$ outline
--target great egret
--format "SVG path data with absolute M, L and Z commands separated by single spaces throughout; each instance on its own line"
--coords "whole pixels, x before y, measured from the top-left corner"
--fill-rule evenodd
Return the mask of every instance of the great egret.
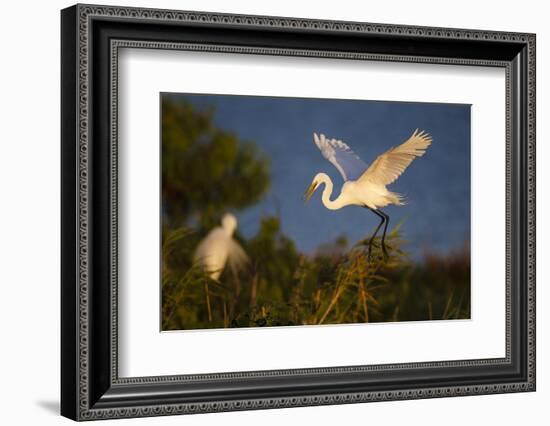
M 218 281 L 221 274 L 228 263 L 234 275 L 248 263 L 248 257 L 240 245 L 232 238 L 237 226 L 237 220 L 234 215 L 226 212 L 221 221 L 221 226 L 212 229 L 204 239 L 200 242 L 195 251 L 194 258 L 195 262 L 201 265 L 204 270 L 213 280 Z
M 388 257 L 385 242 L 386 233 L 389 222 L 389 216 L 379 209 L 391 204 L 396 205 L 403 205 L 404 201 L 402 195 L 389 191 L 386 187 L 397 179 L 411 163 L 415 158 L 423 155 L 432 142 L 432 137 L 427 133 L 416 129 L 413 133 L 405 142 L 398 146 L 390 149 L 378 157 L 368 166 L 352 151 L 348 145 L 340 140 L 326 138 L 324 134 L 313 134 L 315 143 L 324 157 L 336 167 L 345 181 L 341 189 L 340 195 L 334 200 L 330 199 L 333 189 L 333 183 L 328 175 L 324 173 L 317 173 L 304 195 L 307 202 L 319 186 L 325 184 L 322 196 L 323 205 L 329 210 L 337 210 L 349 205 L 355 205 L 367 208 L 377 215 L 381 220 L 369 241 L 369 259 L 371 252 L 371 246 L 376 235 L 384 224 L 384 228 L 381 242 L 384 256 Z

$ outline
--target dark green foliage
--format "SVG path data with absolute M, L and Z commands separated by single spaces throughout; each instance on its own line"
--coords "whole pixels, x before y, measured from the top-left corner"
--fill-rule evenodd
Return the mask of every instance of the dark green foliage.
M 429 252 L 422 263 L 414 264 L 406 268 L 402 268 L 388 275 L 388 280 L 393 284 L 379 293 L 378 300 L 381 307 L 378 319 L 383 322 L 387 318 L 394 318 L 401 321 L 409 321 L 443 319 L 459 319 L 470 318 L 470 253 L 466 247 L 462 250 L 443 257 Z
M 212 111 L 201 111 L 196 109 L 189 103 L 172 101 L 169 97 L 163 97 L 162 106 L 162 195 L 164 220 L 172 226 L 182 226 L 189 218 L 198 219 L 204 228 L 210 228 L 218 223 L 220 212 L 230 209 L 240 209 L 250 206 L 259 201 L 269 186 L 269 161 L 259 153 L 254 144 L 242 142 L 235 134 L 216 128 L 212 123 Z
M 428 256 L 423 263 L 410 263 L 401 248 L 402 242 L 398 226 L 388 234 L 387 241 L 390 251 L 390 259 L 384 260 L 380 248 L 380 239 L 376 237 L 372 255 L 369 260 L 366 244 L 361 243 L 347 250 L 342 246 L 343 240 L 336 241 L 332 250 L 326 250 L 329 254 L 306 256 L 297 251 L 292 241 L 281 233 L 278 218 L 268 217 L 263 220 L 257 235 L 247 241 L 240 240 L 252 260 L 251 268 L 236 278 L 225 270 L 218 283 L 211 280 L 200 271 L 192 267 L 174 276 L 172 268 L 168 265 L 163 283 L 163 329 L 178 329 L 278 326 L 448 319 L 470 318 L 470 275 L 469 254 L 466 250 L 446 257 Z M 192 234 L 176 229 L 177 240 L 169 233 L 164 250 L 168 263 L 176 258 L 170 245 L 179 246 L 182 253 L 190 253 L 197 240 Z M 208 320 L 205 283 L 207 284 L 211 302 L 212 320 Z

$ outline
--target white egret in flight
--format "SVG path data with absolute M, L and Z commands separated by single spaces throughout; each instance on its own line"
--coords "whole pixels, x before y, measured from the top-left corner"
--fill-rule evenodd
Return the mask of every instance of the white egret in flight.
M 369 258 L 371 251 L 371 245 L 380 228 L 384 225 L 381 243 L 384 256 L 388 257 L 385 245 L 385 237 L 390 217 L 379 209 L 391 204 L 396 205 L 404 205 L 403 196 L 388 190 L 386 186 L 392 183 L 399 177 L 415 158 L 423 155 L 432 142 L 432 138 L 429 134 L 417 129 L 405 142 L 398 146 L 390 149 L 375 159 L 369 167 L 352 151 L 348 145 L 340 140 L 326 138 L 323 134 L 318 135 L 314 133 L 314 141 L 324 157 L 336 167 L 345 181 L 341 189 L 340 195 L 334 200 L 330 199 L 333 189 L 333 183 L 328 175 L 324 173 L 317 173 L 305 194 L 306 201 L 308 201 L 319 186 L 325 184 L 322 196 L 323 205 L 329 210 L 337 210 L 349 205 L 355 205 L 367 208 L 377 215 L 381 220 L 369 241 Z
M 200 242 L 195 251 L 194 258 L 195 262 L 201 265 L 205 272 L 207 272 L 212 279 L 218 281 L 221 274 L 228 262 L 233 274 L 237 274 L 237 272 L 245 267 L 249 260 L 248 257 L 240 245 L 232 238 L 237 226 L 237 220 L 234 215 L 226 212 L 221 221 L 221 226 L 212 229 L 204 239 Z

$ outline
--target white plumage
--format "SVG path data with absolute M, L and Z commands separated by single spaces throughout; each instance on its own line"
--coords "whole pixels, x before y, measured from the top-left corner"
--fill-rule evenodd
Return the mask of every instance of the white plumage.
M 240 245 L 232 238 L 237 226 L 237 219 L 232 214 L 228 213 L 223 216 L 220 227 L 213 228 L 199 244 L 195 250 L 194 259 L 210 276 L 214 280 L 218 281 L 221 274 L 228 263 L 231 270 L 235 274 L 240 270 L 245 267 L 249 260 L 248 257 Z
M 389 217 L 379 209 L 391 204 L 396 205 L 404 204 L 403 197 L 399 194 L 390 191 L 385 187 L 394 182 L 399 177 L 415 158 L 423 155 L 432 142 L 432 137 L 427 133 L 417 129 L 404 143 L 387 151 L 379 156 L 368 166 L 355 154 L 347 144 L 340 140 L 326 138 L 324 134 L 318 135 L 314 133 L 314 141 L 324 157 L 335 166 L 345 181 L 337 198 L 333 200 L 330 199 L 333 189 L 333 183 L 329 176 L 324 173 L 318 173 L 314 178 L 305 195 L 308 201 L 320 185 L 325 185 L 322 195 L 322 202 L 327 209 L 336 210 L 349 205 L 355 205 L 369 208 L 382 219 L 378 227 L 370 240 L 369 249 L 374 237 L 382 225 L 385 224 L 384 233 L 382 239 L 382 247 L 385 255 L 387 255 L 384 243 Z
M 318 135 L 314 132 L 314 141 L 324 157 L 334 165 L 340 173 L 345 182 L 342 187 L 340 194 L 335 200 L 330 200 L 333 188 L 333 183 L 329 176 L 324 173 L 317 173 L 305 196 L 310 197 L 320 184 L 326 184 L 321 200 L 327 209 L 336 210 L 348 205 L 366 206 L 372 209 L 377 209 L 392 204 L 400 205 L 404 203 L 402 196 L 389 190 L 385 187 L 394 182 L 412 162 L 414 158 L 422 156 L 432 141 L 431 136 L 425 132 L 416 130 L 403 144 L 390 149 L 378 157 L 369 167 L 356 155 L 347 144 L 339 140 L 326 138 L 323 134 Z

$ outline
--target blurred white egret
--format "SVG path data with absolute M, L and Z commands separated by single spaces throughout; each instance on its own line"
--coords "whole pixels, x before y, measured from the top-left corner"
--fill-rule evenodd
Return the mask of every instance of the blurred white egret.
M 205 238 L 201 241 L 197 247 L 194 255 L 194 259 L 196 263 L 200 264 L 213 280 L 218 280 L 225 267 L 226 263 L 230 266 L 232 273 L 236 275 L 248 262 L 248 257 L 240 245 L 232 238 L 237 226 L 237 220 L 234 215 L 226 212 L 221 221 L 221 226 L 212 229 Z
M 369 258 L 373 240 L 383 224 L 382 248 L 384 255 L 388 256 L 385 244 L 385 237 L 390 217 L 379 209 L 391 204 L 398 205 L 404 205 L 403 196 L 390 191 L 385 186 L 392 183 L 399 177 L 415 158 L 423 155 L 432 142 L 432 137 L 423 131 L 417 129 L 405 142 L 398 146 L 390 149 L 378 157 L 368 166 L 351 150 L 349 146 L 340 140 L 326 138 L 323 134 L 318 135 L 314 132 L 314 141 L 324 157 L 336 167 L 345 181 L 341 189 L 340 195 L 334 200 L 330 199 L 333 188 L 333 184 L 329 176 L 324 173 L 318 173 L 305 193 L 305 197 L 308 201 L 315 191 L 321 184 L 325 184 L 325 188 L 322 194 L 322 202 L 327 209 L 336 210 L 349 205 L 355 205 L 367 208 L 382 219 L 369 241 Z

